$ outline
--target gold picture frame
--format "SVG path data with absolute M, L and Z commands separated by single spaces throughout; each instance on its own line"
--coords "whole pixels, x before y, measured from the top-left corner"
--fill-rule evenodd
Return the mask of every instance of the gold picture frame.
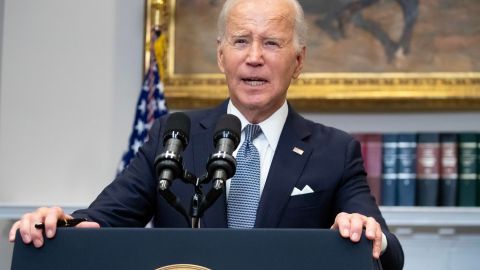
M 480 110 L 480 72 L 319 72 L 306 72 L 291 84 L 288 94 L 288 99 L 297 110 L 304 111 L 454 111 Z M 175 38 L 176 20 L 175 16 L 176 0 L 147 0 L 146 9 L 146 44 L 148 44 L 151 27 L 155 25 L 161 27 L 167 36 L 167 45 L 166 59 L 161 59 L 159 64 L 164 65 L 166 72 L 162 80 L 165 86 L 165 94 L 169 108 L 174 109 L 184 109 L 201 108 L 216 105 L 228 96 L 226 83 L 223 74 L 217 73 L 181 73 L 175 72 Z M 146 50 L 146 61 L 150 55 Z

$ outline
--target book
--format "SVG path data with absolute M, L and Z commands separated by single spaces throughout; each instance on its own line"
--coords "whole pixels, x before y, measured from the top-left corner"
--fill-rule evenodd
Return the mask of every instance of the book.
M 351 135 L 360 142 L 365 171 L 367 172 L 367 182 L 370 188 L 372 196 L 375 198 L 377 205 L 381 205 L 381 185 L 382 163 L 382 135 L 377 133 L 354 133 Z
M 388 134 L 383 134 L 382 139 L 382 173 L 381 186 L 382 194 L 381 199 L 382 205 L 389 206 L 393 206 L 397 205 L 397 187 L 398 165 L 398 135 L 393 133 Z
M 458 194 L 458 206 L 476 206 L 477 200 L 477 180 L 478 170 L 477 165 L 478 161 L 477 144 L 477 134 L 472 132 L 466 133 L 460 133 L 458 138 L 459 142 L 459 153 L 458 157 L 459 167 Z
M 366 146 L 365 141 L 365 135 L 367 134 L 361 133 L 351 133 L 352 136 L 360 143 L 361 149 L 362 157 L 364 160 L 365 163 Z
M 417 139 L 417 179 L 416 196 L 417 200 L 416 204 L 419 206 L 437 206 L 438 202 L 438 194 L 440 174 L 440 138 L 439 133 L 419 133 Z
M 416 200 L 416 170 L 417 158 L 416 154 L 417 144 L 417 137 L 416 133 L 399 133 L 398 138 L 398 178 L 397 182 L 398 194 L 398 206 L 415 206 Z
M 441 206 L 456 206 L 457 194 L 458 170 L 458 151 L 457 134 L 453 133 L 444 133 L 440 135 L 440 171 L 439 204 Z
M 364 135 L 365 151 L 365 166 L 367 173 L 367 181 L 370 187 L 372 195 L 373 195 L 378 206 L 381 202 L 381 186 L 382 164 L 382 138 L 381 134 L 370 133 Z

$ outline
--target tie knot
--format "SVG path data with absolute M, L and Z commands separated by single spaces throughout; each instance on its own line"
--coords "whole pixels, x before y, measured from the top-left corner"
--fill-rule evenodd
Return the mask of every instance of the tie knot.
M 260 126 L 258 125 L 254 125 L 250 124 L 246 126 L 244 132 L 245 130 L 245 140 L 246 142 L 250 142 L 254 140 L 257 136 L 259 136 L 262 131 Z

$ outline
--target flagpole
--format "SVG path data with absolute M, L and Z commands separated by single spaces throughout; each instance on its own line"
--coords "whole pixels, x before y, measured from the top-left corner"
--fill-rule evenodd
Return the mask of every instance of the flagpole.
M 146 32 L 145 61 L 144 79 L 140 91 L 135 111 L 135 116 L 127 150 L 125 152 L 117 169 L 117 173 L 121 173 L 130 163 L 135 157 L 139 149 L 148 139 L 148 135 L 149 131 L 156 119 L 168 113 L 166 102 L 164 95 L 163 82 L 165 74 L 166 34 L 166 29 L 165 25 L 166 19 L 167 2 L 159 0 L 148 0 L 146 12 Z

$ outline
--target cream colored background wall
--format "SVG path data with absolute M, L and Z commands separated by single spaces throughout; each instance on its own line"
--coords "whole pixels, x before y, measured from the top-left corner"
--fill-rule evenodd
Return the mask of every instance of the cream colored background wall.
M 84 203 L 93 199 L 96 193 L 111 180 L 122 153 L 126 148 L 138 92 L 141 85 L 142 70 L 144 1 L 114 0 L 95 1 L 51 0 L 6 0 L 4 4 L 0 114 L 0 180 L 2 184 L 0 191 L 0 203 L 53 204 Z

